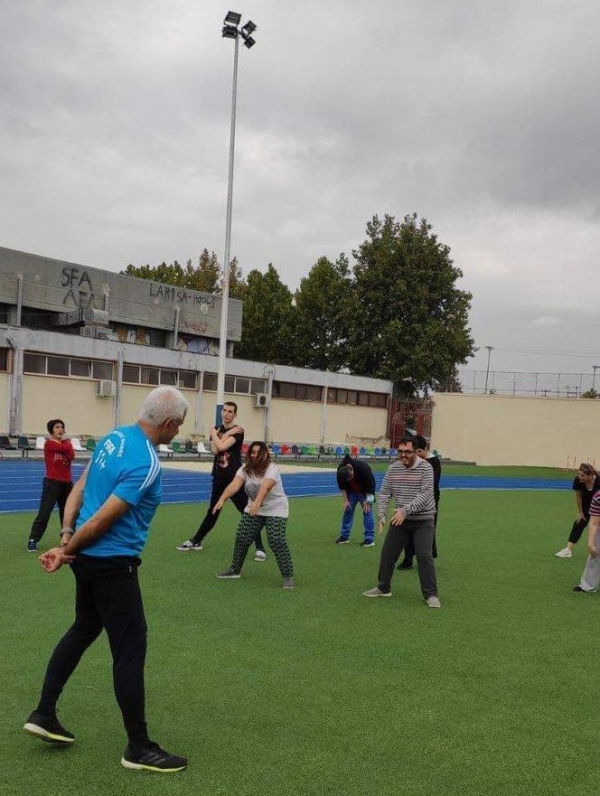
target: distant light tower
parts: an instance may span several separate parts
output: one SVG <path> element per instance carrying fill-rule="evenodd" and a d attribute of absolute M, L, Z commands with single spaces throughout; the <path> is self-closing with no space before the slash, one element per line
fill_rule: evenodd
<path fill-rule="evenodd" d="M 593 370 L 593 374 L 592 391 L 596 392 L 595 391 L 596 373 L 596 372 L 599 368 L 600 370 L 600 365 L 594 365 L 592 366 Z"/>
<path fill-rule="evenodd" d="M 488 387 L 488 383 L 490 367 L 491 352 L 494 350 L 494 347 L 488 345 L 484 347 L 486 348 L 488 352 L 487 364 L 486 375 L 485 383 L 484 394 L 487 394 Z"/>
<path fill-rule="evenodd" d="M 239 38 L 243 38 L 244 46 L 249 49 L 256 43 L 251 34 L 258 28 L 251 20 L 239 29 L 241 14 L 229 11 L 224 20 L 221 37 L 235 39 L 232 90 L 231 119 L 230 134 L 229 164 L 225 243 L 221 317 L 219 344 L 219 360 L 217 386 L 216 427 L 221 425 L 221 412 L 224 400 L 228 317 L 230 252 L 232 211 L 235 142 Z"/>

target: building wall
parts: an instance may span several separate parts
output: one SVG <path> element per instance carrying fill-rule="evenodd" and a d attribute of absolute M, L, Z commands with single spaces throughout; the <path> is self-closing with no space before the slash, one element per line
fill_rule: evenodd
<path fill-rule="evenodd" d="M 600 401 L 581 399 L 558 399 L 546 397 L 534 398 L 515 396 L 446 394 L 435 394 L 432 427 L 432 444 L 444 457 L 465 461 L 474 461 L 481 465 L 521 465 L 563 467 L 574 468 L 584 460 L 600 465 Z"/>

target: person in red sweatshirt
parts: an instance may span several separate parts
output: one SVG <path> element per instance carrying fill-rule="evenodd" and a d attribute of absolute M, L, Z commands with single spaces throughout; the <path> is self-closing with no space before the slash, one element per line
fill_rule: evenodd
<path fill-rule="evenodd" d="M 27 552 L 36 552 L 38 543 L 46 530 L 53 508 L 57 504 L 59 509 L 60 521 L 62 526 L 65 504 L 73 486 L 71 470 L 71 463 L 74 458 L 74 451 L 70 440 L 64 439 L 65 429 L 64 421 L 58 419 L 51 419 L 47 424 L 49 436 L 44 445 L 44 455 L 46 470 L 38 514 L 33 523 L 27 545 Z"/>

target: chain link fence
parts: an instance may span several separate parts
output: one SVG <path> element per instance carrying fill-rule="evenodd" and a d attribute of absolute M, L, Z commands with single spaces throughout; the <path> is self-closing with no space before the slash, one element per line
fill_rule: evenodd
<path fill-rule="evenodd" d="M 513 395 L 546 397 L 579 398 L 593 390 L 600 389 L 600 374 L 596 383 L 596 374 L 532 372 L 459 369 L 459 380 L 464 394 L 486 394 Z"/>

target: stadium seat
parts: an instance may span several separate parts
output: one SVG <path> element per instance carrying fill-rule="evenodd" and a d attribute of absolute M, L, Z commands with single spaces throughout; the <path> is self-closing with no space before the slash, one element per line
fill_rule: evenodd
<path fill-rule="evenodd" d="M 202 455 L 212 455 L 210 451 L 205 446 L 204 442 L 199 441 L 197 444 L 196 450 L 198 454 L 199 457 L 202 457 Z"/>
<path fill-rule="evenodd" d="M 74 451 L 78 451 L 81 452 L 85 450 L 85 449 L 82 445 L 80 439 L 77 437 L 72 437 L 70 440 L 71 443 Z M 36 443 L 36 449 L 37 447 L 37 441 Z"/>
<path fill-rule="evenodd" d="M 34 446 L 31 446 L 27 437 L 23 435 L 18 437 L 17 444 L 17 448 L 21 450 L 22 457 L 28 457 L 29 450 L 35 450 Z"/>
<path fill-rule="evenodd" d="M 45 443 L 46 439 L 44 436 L 37 436 L 36 438 L 35 449 L 38 450 L 44 450 Z"/>
<path fill-rule="evenodd" d="M 12 445 L 8 436 L 6 435 L 0 435 L 0 450 L 16 450 L 15 446 Z"/>
<path fill-rule="evenodd" d="M 172 441 L 171 445 L 172 451 L 173 453 L 177 453 L 182 454 L 186 453 L 185 447 L 180 443 L 177 441 Z"/>
<path fill-rule="evenodd" d="M 158 448 L 158 452 L 159 456 L 162 455 L 166 455 L 167 458 L 170 458 L 173 454 L 173 450 L 169 445 L 165 444 L 159 444 Z"/>
<path fill-rule="evenodd" d="M 96 446 L 96 440 L 92 437 L 91 437 L 86 440 L 86 444 L 85 446 L 86 450 L 92 452 L 95 450 Z"/>
<path fill-rule="evenodd" d="M 274 457 L 281 455 L 282 451 L 281 447 L 277 444 L 273 444 L 272 447 L 272 452 Z"/>
<path fill-rule="evenodd" d="M 345 454 L 344 448 L 341 446 L 336 446 L 335 451 L 336 458 L 337 457 L 343 457 Z"/>
<path fill-rule="evenodd" d="M 366 457 L 369 455 L 368 451 L 366 447 L 362 446 L 359 450 L 359 455 L 365 457 Z"/>
<path fill-rule="evenodd" d="M 284 443 L 281 447 L 281 454 L 285 456 L 286 455 L 290 455 L 291 450 L 289 446 L 285 444 Z"/>
<path fill-rule="evenodd" d="M 357 457 L 359 453 L 359 448 L 355 445 L 350 447 L 350 454 L 352 458 L 356 458 Z"/>
<path fill-rule="evenodd" d="M 196 451 L 194 447 L 193 442 L 190 440 L 186 440 L 185 445 L 185 452 L 188 453 L 195 453 Z"/>

